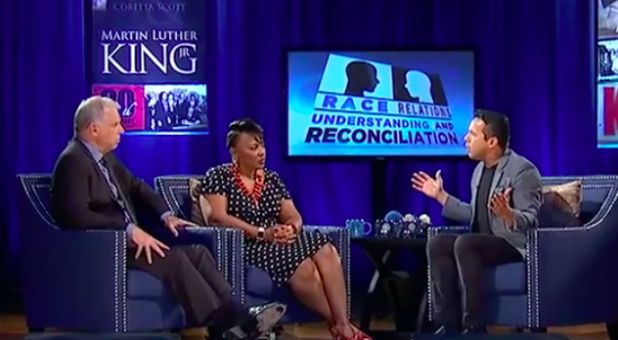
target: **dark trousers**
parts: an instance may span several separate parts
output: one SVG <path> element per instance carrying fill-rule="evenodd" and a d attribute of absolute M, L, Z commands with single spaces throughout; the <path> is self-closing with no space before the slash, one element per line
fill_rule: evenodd
<path fill-rule="evenodd" d="M 187 316 L 187 320 L 192 326 L 203 325 L 210 320 L 214 311 L 231 302 L 231 287 L 217 268 L 215 261 L 207 248 L 199 245 L 172 247 L 166 254 L 165 258 L 161 258 L 158 254 L 152 252 L 152 264 L 148 264 L 145 253 L 141 254 L 139 259 L 134 260 L 136 248 L 130 248 L 128 265 L 149 272 L 167 284 L 176 300 L 183 308 Z"/>
<path fill-rule="evenodd" d="M 518 250 L 510 244 L 503 238 L 488 234 L 471 233 L 460 235 L 453 235 L 445 234 L 432 237 L 427 246 L 427 255 L 431 268 L 431 276 L 433 284 L 436 318 L 442 325 L 452 328 L 458 328 L 461 312 L 463 316 L 463 327 L 484 327 L 485 323 L 483 303 L 485 290 L 484 277 L 484 270 L 489 267 L 506 263 L 522 261 L 522 257 Z"/>

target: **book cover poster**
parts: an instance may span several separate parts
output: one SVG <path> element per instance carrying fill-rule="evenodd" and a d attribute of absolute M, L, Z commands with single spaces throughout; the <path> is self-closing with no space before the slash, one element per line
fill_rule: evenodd
<path fill-rule="evenodd" d="M 91 0 L 91 25 L 90 36 L 91 46 L 90 77 L 93 93 L 107 95 L 118 101 L 122 108 L 121 114 L 128 133 L 165 134 L 206 133 L 208 129 L 206 94 L 206 39 L 207 32 L 206 1 L 200 0 Z M 171 88 L 159 97 L 160 92 L 146 90 L 155 85 Z"/>

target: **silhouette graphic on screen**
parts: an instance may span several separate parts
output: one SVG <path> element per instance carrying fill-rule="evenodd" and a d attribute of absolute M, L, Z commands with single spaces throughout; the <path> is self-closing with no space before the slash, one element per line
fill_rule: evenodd
<path fill-rule="evenodd" d="M 433 103 L 433 99 L 431 93 L 431 81 L 429 77 L 425 73 L 415 70 L 409 70 L 406 75 L 406 81 L 405 86 L 411 98 L 418 98 L 418 102 L 429 103 Z"/>
<path fill-rule="evenodd" d="M 412 70 L 399 67 L 393 67 L 393 91 L 394 99 L 403 101 L 416 102 L 431 103 L 435 105 L 448 105 L 448 104 L 440 76 L 437 74 L 428 73 L 413 69 Z"/>
<path fill-rule="evenodd" d="M 364 96 L 364 91 L 373 92 L 379 81 L 377 78 L 377 72 L 375 66 L 369 63 L 360 61 L 353 61 L 348 64 L 346 68 L 346 74 L 348 81 L 345 91 L 345 95 Z"/>

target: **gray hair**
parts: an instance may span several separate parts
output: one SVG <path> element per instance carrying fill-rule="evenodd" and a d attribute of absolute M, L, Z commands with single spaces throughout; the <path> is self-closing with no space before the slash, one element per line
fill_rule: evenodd
<path fill-rule="evenodd" d="M 115 101 L 107 97 L 97 96 L 91 96 L 80 103 L 76 110 L 74 118 L 74 131 L 76 136 L 81 132 L 87 128 L 90 123 L 102 120 L 105 107 L 111 107 L 119 109 L 120 105 Z"/>

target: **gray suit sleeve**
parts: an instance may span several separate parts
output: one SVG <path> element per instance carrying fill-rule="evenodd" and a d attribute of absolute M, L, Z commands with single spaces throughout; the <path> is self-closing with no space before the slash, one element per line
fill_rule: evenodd
<path fill-rule="evenodd" d="M 512 196 L 512 205 L 514 212 L 514 226 L 516 230 L 523 231 L 537 227 L 539 223 L 538 217 L 542 200 L 542 184 L 540 175 L 537 169 L 531 163 L 527 163 L 515 177 L 512 184 L 513 189 Z"/>
<path fill-rule="evenodd" d="M 471 204 L 463 202 L 457 198 L 451 195 L 449 195 L 443 207 L 442 212 L 442 216 L 447 218 L 461 222 L 467 224 L 469 224 L 472 218 L 472 208 Z"/>
<path fill-rule="evenodd" d="M 473 216 L 473 211 L 472 204 L 464 202 L 457 198 L 451 195 L 449 195 L 447 200 L 442 210 L 442 216 L 446 218 L 460 222 L 467 224 L 465 225 L 471 224 Z M 478 179 L 482 171 L 483 164 L 480 163 L 475 167 L 470 184 L 471 191 L 474 197 L 474 186 L 478 183 Z"/>

